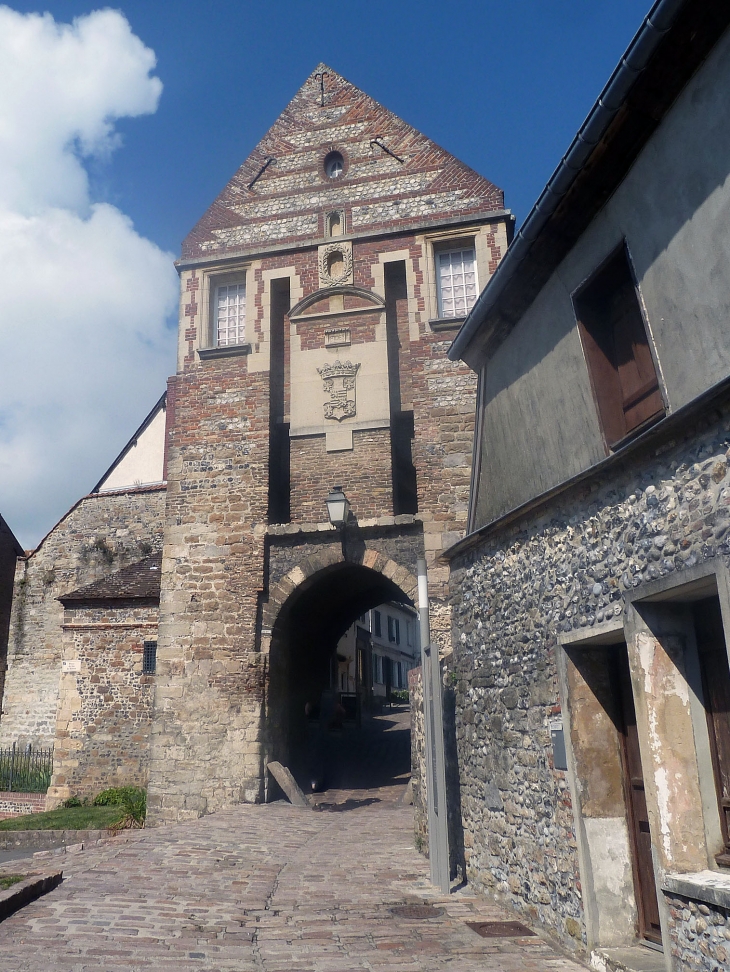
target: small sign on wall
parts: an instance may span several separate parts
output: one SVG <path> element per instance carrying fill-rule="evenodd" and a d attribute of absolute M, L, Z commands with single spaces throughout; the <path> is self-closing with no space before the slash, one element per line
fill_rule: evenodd
<path fill-rule="evenodd" d="M 551 741 L 553 752 L 553 763 L 556 770 L 567 771 L 567 763 L 564 732 L 562 720 L 555 720 L 550 723 L 550 729 Z"/>
<path fill-rule="evenodd" d="M 67 673 L 81 673 L 81 661 L 78 659 L 72 659 L 70 660 L 62 660 L 62 672 Z"/>

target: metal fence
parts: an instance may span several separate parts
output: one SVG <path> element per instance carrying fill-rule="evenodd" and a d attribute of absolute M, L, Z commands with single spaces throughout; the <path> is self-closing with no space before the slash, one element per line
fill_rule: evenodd
<path fill-rule="evenodd" d="M 22 747 L 13 744 L 11 748 L 0 749 L 0 791 L 29 792 L 45 792 L 50 784 L 53 762 L 53 748 L 45 749 L 33 749 L 32 746 Z"/>

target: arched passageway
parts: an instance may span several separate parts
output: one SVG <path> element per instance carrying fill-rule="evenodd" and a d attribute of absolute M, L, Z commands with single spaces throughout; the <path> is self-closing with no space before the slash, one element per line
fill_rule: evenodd
<path fill-rule="evenodd" d="M 322 567 L 303 579 L 280 607 L 272 628 L 269 656 L 269 690 L 267 704 L 267 738 L 270 757 L 288 765 L 304 790 L 358 790 L 383 787 L 406 779 L 411 767 L 407 704 L 384 706 L 372 697 L 367 635 L 363 630 L 357 644 L 355 663 L 358 676 L 357 699 L 343 698 L 337 678 L 338 641 L 364 613 L 385 603 L 411 605 L 415 578 L 391 562 L 385 572 L 355 563 L 339 562 Z M 402 587 L 393 580 L 394 576 L 405 582 Z"/>

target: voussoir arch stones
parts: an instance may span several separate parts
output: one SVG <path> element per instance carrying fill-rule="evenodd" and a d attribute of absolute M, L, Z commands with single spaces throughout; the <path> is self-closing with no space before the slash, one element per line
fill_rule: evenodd
<path fill-rule="evenodd" d="M 311 555 L 305 558 L 270 588 L 269 597 L 263 608 L 263 622 L 264 628 L 272 629 L 282 608 L 295 591 L 310 578 L 329 567 L 344 563 L 338 550 L 330 548 Z M 359 565 L 382 574 L 394 584 L 415 604 L 417 600 L 417 578 L 409 569 L 384 555 L 377 550 L 366 548 L 361 557 L 348 558 L 347 563 Z"/>

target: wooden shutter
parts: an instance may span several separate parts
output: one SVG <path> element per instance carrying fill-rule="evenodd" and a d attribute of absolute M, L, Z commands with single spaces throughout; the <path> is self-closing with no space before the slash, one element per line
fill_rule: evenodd
<path fill-rule="evenodd" d="M 621 248 L 591 279 L 574 299 L 575 309 L 603 431 L 608 445 L 613 446 L 630 433 L 664 415 L 664 405 L 633 278 L 625 248 Z"/>

